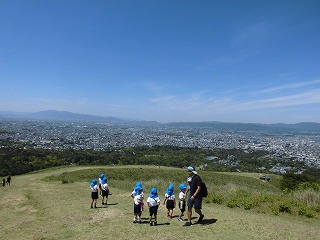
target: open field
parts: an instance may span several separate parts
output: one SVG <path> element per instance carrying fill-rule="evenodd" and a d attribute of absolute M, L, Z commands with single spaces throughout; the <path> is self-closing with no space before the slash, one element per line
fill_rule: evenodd
<path fill-rule="evenodd" d="M 278 216 L 249 211 L 239 208 L 230 208 L 212 203 L 204 203 L 203 210 L 205 217 L 204 224 L 185 227 L 175 218 L 170 220 L 166 218 L 165 206 L 160 205 L 158 220 L 159 226 L 151 227 L 147 221 L 148 213 L 147 209 L 142 213 L 144 224 L 133 224 L 133 201 L 129 196 L 136 181 L 142 181 L 145 189 L 144 193 L 147 197 L 151 188 L 157 186 L 160 198 L 163 202 L 165 190 L 168 184 L 172 181 L 177 187 L 180 182 L 185 181 L 186 175 L 185 170 L 161 167 L 144 166 L 100 167 L 74 167 L 50 169 L 28 174 L 13 177 L 12 186 L 0 188 L 0 239 L 116 239 L 211 239 L 315 239 L 319 239 L 320 233 L 320 221 L 316 218 L 309 218 L 302 216 L 290 215 L 285 213 Z M 102 207 L 100 198 L 98 202 L 98 209 L 90 209 L 90 195 L 89 182 L 93 177 L 98 178 L 102 170 L 106 170 L 112 194 L 109 198 L 109 207 Z M 138 177 L 129 175 L 138 169 L 144 173 Z M 258 181 L 251 186 L 254 189 L 265 183 Z M 207 183 L 209 191 L 213 191 L 211 179 Z M 208 179 L 211 173 L 199 171 Z M 230 177 L 229 182 L 237 180 L 232 178 L 233 174 L 223 174 Z M 247 176 L 242 176 L 254 179 L 257 175 Z M 275 185 L 270 185 L 269 188 L 277 190 Z M 154 175 L 155 171 L 159 172 L 160 176 Z M 220 172 L 215 174 L 221 179 Z M 244 180 L 243 185 L 250 184 Z M 176 208 L 175 213 L 179 213 Z M 194 212 L 194 217 L 198 216 Z M 176 186 L 176 194 L 178 190 Z"/>

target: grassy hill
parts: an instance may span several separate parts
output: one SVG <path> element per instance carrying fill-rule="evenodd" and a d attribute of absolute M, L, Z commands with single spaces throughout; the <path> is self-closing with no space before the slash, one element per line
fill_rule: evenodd
<path fill-rule="evenodd" d="M 13 177 L 12 186 L 0 188 L 0 239 L 146 239 L 271 239 L 319 239 L 320 233 L 320 221 L 316 211 L 313 217 L 299 214 L 299 204 L 294 195 L 283 196 L 279 188 L 278 176 L 272 176 L 271 182 L 264 182 L 258 179 L 259 174 L 219 173 L 199 170 L 199 174 L 207 184 L 210 195 L 204 204 L 203 209 L 205 216 L 204 224 L 187 227 L 182 227 L 183 224 L 176 219 L 167 219 L 164 205 L 160 205 L 158 221 L 159 226 L 151 227 L 148 223 L 148 208 L 142 213 L 144 224 L 133 224 L 133 201 L 129 195 L 137 181 L 143 181 L 145 197 L 152 187 L 157 187 L 160 198 L 163 202 L 165 190 L 170 183 L 174 183 L 178 194 L 177 186 L 187 178 L 186 170 L 173 168 L 146 166 L 123 166 L 111 167 L 107 166 L 95 167 L 71 167 L 50 169 Z M 109 198 L 109 204 L 106 208 L 98 201 L 98 209 L 90 209 L 90 194 L 89 183 L 93 178 L 97 178 L 103 171 L 108 177 L 112 194 Z M 174 214 L 179 214 L 177 208 Z M 284 207 L 281 211 L 281 203 Z"/>

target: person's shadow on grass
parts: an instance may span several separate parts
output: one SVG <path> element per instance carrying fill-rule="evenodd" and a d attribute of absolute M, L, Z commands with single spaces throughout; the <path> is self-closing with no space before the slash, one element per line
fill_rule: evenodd
<path fill-rule="evenodd" d="M 157 226 L 170 225 L 170 223 L 168 222 L 164 223 L 157 223 L 156 227 Z"/>
<path fill-rule="evenodd" d="M 110 203 L 106 204 L 111 206 L 114 205 L 118 205 L 118 203 Z"/>
<path fill-rule="evenodd" d="M 109 203 L 106 205 L 98 206 L 95 208 L 108 208 L 108 206 L 118 205 L 118 203 Z"/>
<path fill-rule="evenodd" d="M 164 223 L 156 223 L 158 224 L 154 226 L 157 226 L 170 225 L 170 223 L 168 222 Z M 150 222 L 148 221 L 142 221 L 141 224 L 150 224 Z"/>
<path fill-rule="evenodd" d="M 215 218 L 211 219 L 203 219 L 201 223 L 198 223 L 202 225 L 207 225 L 216 223 L 218 220 L 219 219 L 213 219 Z"/>

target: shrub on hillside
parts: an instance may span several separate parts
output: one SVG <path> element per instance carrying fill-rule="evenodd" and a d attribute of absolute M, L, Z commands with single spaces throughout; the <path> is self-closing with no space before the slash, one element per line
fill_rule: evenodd
<path fill-rule="evenodd" d="M 210 203 L 210 202 L 218 204 L 222 204 L 224 200 L 223 198 L 224 197 L 218 194 L 209 194 L 205 201 L 206 203 Z"/>
<path fill-rule="evenodd" d="M 286 202 L 288 203 L 280 203 L 279 206 L 279 211 L 282 212 L 290 213 L 292 212 L 292 208 L 290 203 Z"/>
<path fill-rule="evenodd" d="M 304 174 L 300 174 L 288 173 L 289 174 L 284 174 L 282 179 L 280 183 L 280 186 L 282 190 L 286 190 L 286 189 L 290 190 L 294 190 L 298 188 L 301 183 L 311 182 L 309 183 L 315 182 L 315 180 L 312 176 Z"/>
<path fill-rule="evenodd" d="M 296 199 L 304 205 L 307 206 L 317 212 L 320 212 L 320 191 L 318 190 L 314 190 L 314 188 L 300 189 L 299 187 L 299 190 L 292 192 L 292 197 Z"/>
<path fill-rule="evenodd" d="M 303 182 L 298 185 L 298 189 L 302 189 L 304 190 L 308 189 L 312 189 L 312 190 L 320 192 L 320 183 L 312 182 Z"/>
<path fill-rule="evenodd" d="M 242 208 L 243 207 L 245 210 L 249 210 L 253 208 L 258 205 L 258 201 L 255 199 L 251 197 L 247 197 L 249 196 L 240 198 L 240 203 Z"/>
<path fill-rule="evenodd" d="M 238 200 L 237 198 L 229 198 L 231 199 L 227 199 L 226 204 L 227 207 L 231 208 L 240 207 L 240 203 L 239 205 Z"/>
<path fill-rule="evenodd" d="M 315 217 L 315 215 L 312 210 L 306 207 L 300 207 L 298 211 L 298 214 L 301 216 L 305 216 L 309 218 L 311 218 Z"/>
<path fill-rule="evenodd" d="M 271 212 L 275 215 L 278 216 L 280 212 L 279 209 L 278 205 L 274 204 L 271 204 L 270 207 Z"/>

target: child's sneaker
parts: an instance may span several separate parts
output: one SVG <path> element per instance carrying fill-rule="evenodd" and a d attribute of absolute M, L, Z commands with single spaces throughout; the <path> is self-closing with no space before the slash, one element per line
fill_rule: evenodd
<path fill-rule="evenodd" d="M 179 215 L 178 220 L 182 222 L 183 220 Z"/>
<path fill-rule="evenodd" d="M 153 225 L 151 220 L 150 222 L 150 226 L 152 226 Z"/>

